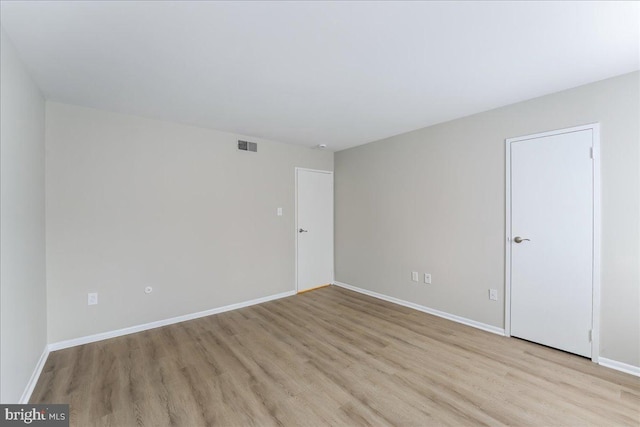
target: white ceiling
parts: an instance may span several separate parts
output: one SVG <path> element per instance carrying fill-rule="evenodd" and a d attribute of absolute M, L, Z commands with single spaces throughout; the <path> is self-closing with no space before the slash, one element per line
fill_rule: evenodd
<path fill-rule="evenodd" d="M 323 143 L 336 151 L 393 135 L 640 69 L 640 3 L 634 2 L 218 2 L 1 1 L 1 23 L 33 77 L 50 100 L 202 126 L 311 147 Z"/>

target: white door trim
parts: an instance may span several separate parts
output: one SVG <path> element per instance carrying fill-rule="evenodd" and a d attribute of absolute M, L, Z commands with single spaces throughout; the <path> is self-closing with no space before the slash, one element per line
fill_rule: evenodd
<path fill-rule="evenodd" d="M 299 292 L 298 273 L 298 228 L 299 230 L 298 221 L 298 171 L 303 171 L 312 172 L 323 173 L 331 175 L 333 184 L 333 171 L 320 170 L 300 167 L 294 167 L 294 173 L 295 187 L 294 191 L 295 223 L 294 233 L 295 249 L 294 291 Z M 333 284 L 335 281 L 335 271 L 332 267 L 332 274 L 331 283 Z"/>
<path fill-rule="evenodd" d="M 505 238 L 505 336 L 511 336 L 511 254 L 510 246 L 511 242 L 511 147 L 511 143 L 531 139 L 592 129 L 593 145 L 592 160 L 593 170 L 593 256 L 592 260 L 593 272 L 592 294 L 593 298 L 592 315 L 592 362 L 599 363 L 600 300 L 600 267 L 601 255 L 600 251 L 601 239 L 601 205 L 600 166 L 600 123 L 594 123 L 580 126 L 506 139 L 505 143 L 506 175 L 505 188 L 506 200 L 505 207 L 506 213 Z"/>

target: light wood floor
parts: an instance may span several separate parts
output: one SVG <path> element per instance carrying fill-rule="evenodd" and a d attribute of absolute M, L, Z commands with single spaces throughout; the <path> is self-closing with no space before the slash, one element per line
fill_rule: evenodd
<path fill-rule="evenodd" d="M 332 286 L 308 293 L 234 311 L 51 353 L 30 403 L 71 403 L 71 426 L 143 426 L 274 425 L 297 426 L 336 425 L 382 425 L 427 426 L 431 425 L 596 426 L 640 425 L 640 378 L 595 365 L 589 360 L 513 338 L 502 337 Z"/>

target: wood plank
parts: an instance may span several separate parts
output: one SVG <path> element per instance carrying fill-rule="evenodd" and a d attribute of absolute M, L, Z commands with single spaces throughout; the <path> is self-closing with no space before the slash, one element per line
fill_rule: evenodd
<path fill-rule="evenodd" d="M 31 403 L 70 403 L 72 426 L 99 426 L 328 425 L 452 425 L 516 425 L 521 426 L 576 425 L 640 426 L 640 379 L 593 364 L 590 360 L 517 339 L 502 337 L 384 301 L 332 286 L 275 301 L 51 353 L 32 396 Z"/>

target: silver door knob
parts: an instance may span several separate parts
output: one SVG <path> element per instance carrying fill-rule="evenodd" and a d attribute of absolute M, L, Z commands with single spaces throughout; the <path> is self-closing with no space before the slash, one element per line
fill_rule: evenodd
<path fill-rule="evenodd" d="M 301 228 L 297 231 L 299 231 L 299 233 L 308 232 L 308 230 L 305 230 Z"/>
<path fill-rule="evenodd" d="M 514 242 L 519 244 L 520 243 L 524 241 L 529 241 L 531 240 L 527 238 L 523 238 L 519 236 L 517 236 L 513 239 L 514 241 Z"/>

